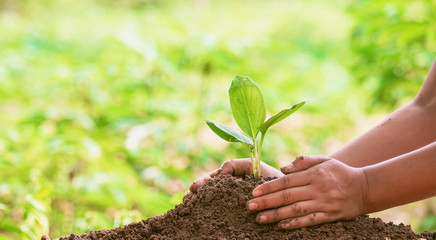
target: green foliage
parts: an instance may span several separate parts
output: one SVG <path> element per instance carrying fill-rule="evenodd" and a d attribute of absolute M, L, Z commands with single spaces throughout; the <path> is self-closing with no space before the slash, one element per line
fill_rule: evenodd
<path fill-rule="evenodd" d="M 248 75 L 259 81 L 270 108 L 267 117 L 286 107 L 282 104 L 310 98 L 311 103 L 290 122 L 285 121 L 270 130 L 262 160 L 275 166 L 282 165 L 298 154 L 329 154 L 361 132 L 357 124 L 368 121 L 361 109 L 375 104 L 381 108 L 390 109 L 413 97 L 422 82 L 434 56 L 435 48 L 434 29 L 434 1 L 357 1 L 350 5 L 333 1 L 247 1 L 191 1 L 119 0 L 98 1 L 72 0 L 54 1 L 2 0 L 0 7 L 0 239 L 36 239 L 46 232 L 53 237 L 118 226 L 162 213 L 179 203 L 192 180 L 227 159 L 248 155 L 245 150 L 216 138 L 203 123 L 206 116 L 232 126 L 231 114 L 226 102 L 228 81 L 233 75 Z"/>
<path fill-rule="evenodd" d="M 253 174 L 256 179 L 260 179 L 261 173 L 260 165 L 261 159 L 261 152 L 265 134 L 269 127 L 285 119 L 304 105 L 306 101 L 299 102 L 288 109 L 284 109 L 269 119 L 265 123 L 266 110 L 262 92 L 257 84 L 248 77 L 244 76 L 236 76 L 232 81 L 229 91 L 229 97 L 233 115 L 237 124 L 251 139 L 224 125 L 210 120 L 206 121 L 209 127 L 219 136 L 223 139 L 230 142 L 239 142 L 246 143 L 249 148 L 252 165 Z M 256 140 L 259 133 L 261 133 L 261 137 L 259 141 Z"/>
<path fill-rule="evenodd" d="M 436 217 L 433 212 L 428 212 L 430 213 L 426 214 L 423 220 L 418 229 L 420 232 L 427 231 L 435 231 L 436 229 Z"/>
<path fill-rule="evenodd" d="M 404 103 L 405 98 L 410 99 L 419 89 L 435 57 L 436 47 L 436 35 L 435 31 L 436 17 L 436 2 L 424 0 L 412 1 L 401 0 L 393 2 L 385 0 L 379 1 L 358 1 L 350 7 L 350 11 L 356 19 L 356 25 L 353 30 L 350 43 L 354 58 L 349 62 L 350 70 L 365 90 L 371 93 L 368 109 L 374 110 L 374 106 L 381 108 L 393 109 Z"/>
<path fill-rule="evenodd" d="M 258 132 L 258 128 L 264 121 L 266 116 L 266 112 L 265 105 L 262 93 L 258 85 L 254 82 L 248 77 L 244 76 L 236 76 L 232 81 L 229 91 L 230 106 L 231 106 L 233 116 L 236 122 L 241 129 L 250 137 L 255 140 L 257 136 Z"/>
<path fill-rule="evenodd" d="M 253 140 L 229 127 L 211 120 L 207 120 L 206 122 L 207 124 L 212 130 L 214 132 L 223 139 L 230 142 L 240 142 L 245 143 L 251 148 L 255 147 L 254 146 Z"/>
<path fill-rule="evenodd" d="M 280 111 L 280 112 L 275 115 L 271 117 L 266 121 L 258 127 L 258 131 L 263 134 L 264 136 L 266 132 L 271 126 L 276 124 L 283 120 L 295 112 L 303 106 L 307 101 L 305 100 L 306 101 L 302 101 L 295 104 L 291 107 Z"/>

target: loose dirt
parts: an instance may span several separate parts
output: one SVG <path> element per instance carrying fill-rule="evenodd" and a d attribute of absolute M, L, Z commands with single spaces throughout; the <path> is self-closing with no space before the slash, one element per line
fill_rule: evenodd
<path fill-rule="evenodd" d="M 114 240 L 127 239 L 131 240 L 135 239 L 200 239 L 221 240 L 286 239 L 333 239 L 337 240 L 356 239 L 380 239 L 385 240 L 390 239 L 394 240 L 401 239 L 436 239 L 436 232 L 426 232 L 419 234 L 415 234 L 410 227 L 402 224 L 385 223 L 380 218 L 371 218 L 367 216 L 361 216 L 351 220 L 335 222 L 291 231 L 282 231 L 274 224 L 260 225 L 255 222 L 256 214 L 246 210 L 246 203 L 251 197 L 251 192 L 256 186 L 270 179 L 264 179 L 257 181 L 250 177 L 243 179 L 234 179 L 230 176 L 226 175 L 211 180 L 199 190 L 197 194 L 187 197 L 182 204 L 177 205 L 174 209 L 169 210 L 166 214 L 126 225 L 125 227 L 108 230 L 92 231 L 88 234 L 77 235 L 73 234 L 60 238 L 60 240 L 88 240 L 103 239 Z M 48 236 L 43 236 L 41 240 L 48 240 Z"/>

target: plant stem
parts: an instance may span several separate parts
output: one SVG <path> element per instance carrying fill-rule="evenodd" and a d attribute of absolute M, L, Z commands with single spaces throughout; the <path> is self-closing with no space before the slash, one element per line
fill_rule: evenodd
<path fill-rule="evenodd" d="M 262 134 L 261 132 L 261 138 L 259 143 L 258 144 L 255 140 L 254 152 L 255 150 L 255 159 L 253 163 L 253 173 L 256 180 L 260 179 L 261 173 L 260 165 L 261 159 L 261 152 L 265 134 Z"/>
<path fill-rule="evenodd" d="M 261 173 L 260 170 L 260 160 L 257 149 L 255 148 L 254 152 L 255 156 L 255 158 L 253 164 L 253 170 L 254 178 L 257 180 L 261 179 L 260 178 Z"/>
<path fill-rule="evenodd" d="M 252 164 L 252 171 L 255 178 L 255 179 L 259 179 L 256 177 L 258 174 L 258 173 L 256 165 L 256 156 L 254 155 L 258 155 L 254 153 L 256 153 L 256 145 L 255 143 L 255 147 L 251 149 L 250 154 L 250 156 Z"/>
<path fill-rule="evenodd" d="M 258 149 L 258 154 L 260 158 L 261 156 L 261 152 L 262 148 L 265 135 L 265 133 L 260 133 L 261 135 L 260 143 L 259 143 L 258 147 L 257 151 Z M 259 163 L 260 165 L 260 161 L 259 159 Z"/>

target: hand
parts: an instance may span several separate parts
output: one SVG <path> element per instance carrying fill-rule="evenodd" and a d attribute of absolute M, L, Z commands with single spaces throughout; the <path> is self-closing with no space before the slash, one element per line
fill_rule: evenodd
<path fill-rule="evenodd" d="M 269 223 L 278 222 L 279 227 L 283 229 L 292 229 L 310 226 L 345 219 L 350 219 L 365 213 L 364 203 L 367 192 L 367 184 L 365 174 L 363 169 L 350 167 L 334 159 L 322 156 L 300 156 L 290 164 L 282 168 L 281 171 L 286 174 L 278 179 L 262 184 L 253 190 L 254 199 L 250 200 L 247 204 L 247 208 L 251 211 L 262 211 L 257 216 L 256 220 L 260 223 Z"/>
<path fill-rule="evenodd" d="M 221 165 L 221 167 L 209 173 L 204 175 L 193 182 L 193 183 L 190 187 L 190 191 L 188 194 L 192 193 L 196 193 L 198 189 L 206 183 L 210 178 L 218 175 L 229 174 L 235 177 L 241 177 L 252 174 L 252 166 L 251 159 L 247 158 L 243 159 L 228 160 Z M 262 176 L 267 177 L 280 177 L 284 175 L 282 172 L 262 162 L 260 166 Z"/>

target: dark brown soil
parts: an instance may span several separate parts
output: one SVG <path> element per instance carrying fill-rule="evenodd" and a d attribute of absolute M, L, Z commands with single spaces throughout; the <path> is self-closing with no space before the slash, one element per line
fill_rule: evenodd
<path fill-rule="evenodd" d="M 259 183 L 248 177 L 244 179 L 235 179 L 227 175 L 209 181 L 206 185 L 199 189 L 198 193 L 187 198 L 173 209 L 169 210 L 166 214 L 130 224 L 122 228 L 117 228 L 109 230 L 92 231 L 88 234 L 77 235 L 73 234 L 60 238 L 60 240 L 129 239 L 211 239 L 223 240 L 240 239 L 244 240 L 263 239 L 383 239 L 436 239 L 436 232 L 426 232 L 416 235 L 409 226 L 385 223 L 380 219 L 363 216 L 347 221 L 342 221 L 290 231 L 282 231 L 277 228 L 276 224 L 260 225 L 255 222 L 255 215 L 246 210 L 246 203 L 251 197 L 251 193 L 255 186 L 267 181 L 263 178 Z M 49 240 L 44 235 L 41 240 Z"/>

